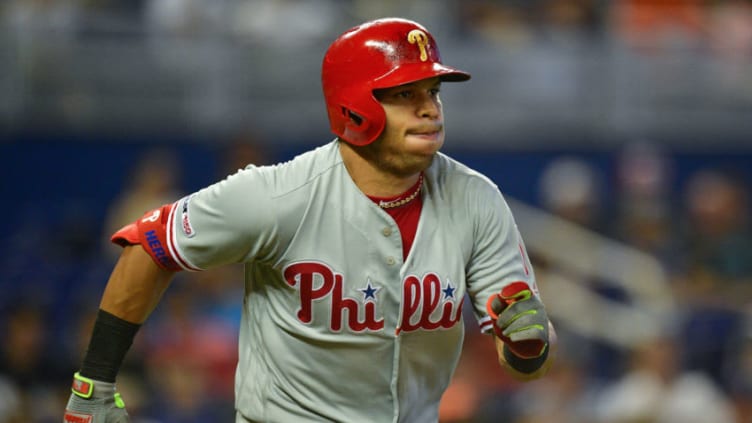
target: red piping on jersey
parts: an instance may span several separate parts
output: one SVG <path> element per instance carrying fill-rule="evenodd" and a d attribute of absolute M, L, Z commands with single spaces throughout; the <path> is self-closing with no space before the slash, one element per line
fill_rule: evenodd
<path fill-rule="evenodd" d="M 167 231 L 167 242 L 169 251 L 177 263 L 186 270 L 199 271 L 200 269 L 189 264 L 185 258 L 181 256 L 175 242 L 174 217 L 178 202 L 174 202 L 169 212 L 166 231 Z"/>

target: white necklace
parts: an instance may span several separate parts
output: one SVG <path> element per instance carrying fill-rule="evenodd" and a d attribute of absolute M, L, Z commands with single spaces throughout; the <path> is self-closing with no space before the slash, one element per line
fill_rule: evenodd
<path fill-rule="evenodd" d="M 410 202 L 416 198 L 420 192 L 422 187 L 423 181 L 423 177 L 422 173 L 419 177 L 418 184 L 414 192 L 407 196 L 403 198 L 390 201 L 385 201 L 381 200 L 378 204 L 382 209 L 389 209 L 399 207 L 404 205 Z"/>

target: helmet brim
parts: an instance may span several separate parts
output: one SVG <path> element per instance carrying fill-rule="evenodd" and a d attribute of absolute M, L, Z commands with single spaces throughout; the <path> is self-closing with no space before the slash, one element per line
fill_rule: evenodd
<path fill-rule="evenodd" d="M 389 88 L 411 83 L 425 79 L 439 77 L 442 82 L 461 82 L 469 80 L 472 76 L 468 73 L 439 63 L 406 63 L 396 67 L 384 75 L 376 79 L 372 83 L 372 88 L 375 89 Z"/>

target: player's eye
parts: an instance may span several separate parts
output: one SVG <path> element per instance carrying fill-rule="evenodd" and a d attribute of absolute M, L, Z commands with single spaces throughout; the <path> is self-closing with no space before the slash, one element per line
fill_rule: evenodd
<path fill-rule="evenodd" d="M 395 97 L 402 99 L 411 99 L 413 96 L 413 92 L 410 90 L 400 90 L 395 93 Z"/>
<path fill-rule="evenodd" d="M 440 91 L 440 87 L 436 87 L 434 88 L 433 88 L 429 91 L 431 95 L 431 96 L 435 97 L 439 95 Z"/>

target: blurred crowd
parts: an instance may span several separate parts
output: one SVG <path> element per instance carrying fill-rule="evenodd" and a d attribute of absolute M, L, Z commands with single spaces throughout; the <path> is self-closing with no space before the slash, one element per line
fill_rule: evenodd
<path fill-rule="evenodd" d="M 752 423 L 752 249 L 750 160 L 737 165 L 700 165 L 678 181 L 676 157 L 651 143 L 639 141 L 611 153 L 612 165 L 605 169 L 575 154 L 556 155 L 539 171 L 539 206 L 554 215 L 656 259 L 664 273 L 671 304 L 670 313 L 632 321 L 644 335 L 627 346 L 586 335 L 557 316 L 554 309 L 568 296 L 547 282 L 561 274 L 599 296 L 627 306 L 637 302 L 626 290 L 616 288 L 608 279 L 636 277 L 641 269 L 610 277 L 578 274 L 564 263 L 553 262 L 530 250 L 543 297 L 552 310 L 553 321 L 558 323 L 560 345 L 557 364 L 547 378 L 521 385 L 489 372 L 495 359 L 486 339 L 469 334 L 466 355 L 442 404 L 446 422 L 575 423 L 670 423 L 674 422 L 719 423 Z M 584 320 L 603 319 L 595 325 L 610 324 L 596 305 L 586 305 L 573 316 Z M 568 253 L 607 257 L 599 251 L 580 251 L 573 247 Z M 618 262 L 604 264 L 618 270 Z"/>
<path fill-rule="evenodd" d="M 178 132 L 236 130 L 251 119 L 266 129 L 296 138 L 303 130 L 327 133 L 322 111 L 313 107 L 321 98 L 318 70 L 325 46 L 346 28 L 371 18 L 400 15 L 424 23 L 441 42 L 443 57 L 473 73 L 474 79 L 460 90 L 444 92 L 467 105 L 454 113 L 453 127 L 478 134 L 497 133 L 494 123 L 504 123 L 502 130 L 558 133 L 560 128 L 582 127 L 586 130 L 678 132 L 684 126 L 690 131 L 751 131 L 746 109 L 751 102 L 752 3 L 748 0 L 388 0 L 129 0 L 6 0 L 0 3 L 0 70 L 0 89 L 7 93 L 0 105 L 0 121 L 12 131 L 38 131 L 45 128 L 73 130 Z M 298 125 L 289 125 L 286 114 L 269 112 L 283 108 L 298 116 Z M 536 116 L 548 119 L 549 125 L 537 125 Z"/>
<path fill-rule="evenodd" d="M 665 272 L 675 311 L 649 328 L 654 335 L 627 347 L 591 338 L 566 325 L 558 325 L 560 343 L 557 363 L 547 378 L 527 384 L 515 383 L 499 370 L 491 340 L 477 333 L 475 320 L 468 314 L 464 354 L 441 408 L 442 423 L 544 423 L 752 423 L 752 208 L 752 165 L 697 167 L 679 181 L 674 154 L 644 141 L 614 151 L 607 171 L 575 153 L 556 155 L 536 169 L 536 207 L 657 259 Z M 648 55 L 671 49 L 710 51 L 732 62 L 752 57 L 752 0 L 404 0 L 143 0 L 122 2 L 107 0 L 5 0 L 0 6 L 2 29 L 20 41 L 19 50 L 34 44 L 37 36 L 76 37 L 151 33 L 176 35 L 231 34 L 242 40 L 282 45 L 332 39 L 346 25 L 379 16 L 408 15 L 456 36 L 513 47 L 541 41 L 563 44 L 580 37 L 609 37 Z M 32 213 L 4 236 L 3 275 L 0 294 L 0 423 L 59 423 L 69 392 L 71 377 L 83 356 L 101 291 L 120 249 L 107 242 L 111 232 L 147 210 L 186 195 L 184 180 L 188 172 L 169 145 L 145 151 L 141 160 L 133 163 L 102 221 L 92 225 L 85 212 L 72 203 L 58 225 L 46 225 Z M 232 266 L 203 272 L 179 274 L 154 314 L 140 331 L 117 381 L 135 423 L 181 423 L 233 421 L 233 388 L 242 287 L 242 267 Z M 241 137 L 223 145 L 227 149 L 215 157 L 216 180 L 250 163 L 265 164 L 286 158 L 270 154 L 263 140 Z M 629 305 L 630 297 L 600 279 L 567 275 L 598 294 Z M 567 271 L 532 253 L 541 276 Z M 547 290 L 544 278 L 539 281 L 545 303 L 556 303 L 557 292 Z M 515 180 L 496 180 L 504 192 Z M 583 309 L 581 319 L 593 318 Z"/>
<path fill-rule="evenodd" d="M 5 241 L 20 248 L 9 248 L 3 259 L 8 271 L 0 284 L 0 332 L 4 335 L 0 350 L 0 423 L 36 423 L 59 422 L 70 392 L 71 372 L 77 369 L 85 352 L 103 287 L 121 249 L 110 243 L 109 238 L 114 231 L 142 216 L 145 210 L 170 202 L 184 195 L 183 164 L 173 146 L 144 147 L 134 162 L 122 169 L 123 185 L 112 199 L 101 222 L 92 222 L 89 211 L 78 208 L 52 220 L 28 215 L 22 220 L 39 229 L 31 238 L 25 223 L 11 230 Z M 238 265 L 196 273 L 179 273 L 169 292 L 135 341 L 118 377 L 118 385 L 136 422 L 164 423 L 234 421 L 234 377 L 238 354 L 237 340 L 243 292 L 243 268 Z M 258 146 L 253 135 L 241 134 L 223 143 L 202 165 L 217 171 L 208 178 L 220 179 L 252 163 L 263 164 L 269 160 L 265 150 Z"/>
<path fill-rule="evenodd" d="M 575 152 L 550 155 L 536 172 L 536 205 L 550 214 L 659 260 L 675 307 L 671 315 L 649 321 L 640 331 L 652 334 L 629 346 L 619 345 L 589 336 L 564 323 L 558 324 L 559 344 L 557 363 L 546 378 L 523 385 L 512 380 L 499 369 L 490 337 L 479 333 L 472 315 L 465 313 L 466 337 L 463 356 L 441 407 L 442 422 L 577 423 L 695 422 L 700 423 L 749 423 L 752 419 L 752 234 L 750 229 L 751 159 L 732 165 L 697 166 L 678 183 L 674 170 L 675 156 L 648 143 L 635 143 L 613 153 L 607 170 Z M 44 225 L 35 220 L 36 234 L 23 224 L 6 239 L 15 247 L 3 258 L 8 283 L 2 285 L 0 319 L 4 336 L 0 351 L 0 422 L 58 422 L 69 393 L 70 378 L 82 359 L 102 288 L 120 249 L 107 241 L 114 228 L 136 219 L 146 210 L 185 195 L 181 179 L 189 169 L 182 166 L 170 145 L 143 149 L 143 155 L 128 170 L 122 188 L 107 207 L 107 218 L 98 225 L 65 218 L 65 227 Z M 237 354 L 237 335 L 242 295 L 242 266 L 231 266 L 206 272 L 180 272 L 157 309 L 140 332 L 117 380 L 135 423 L 187 423 L 233 420 L 233 380 Z M 218 179 L 250 163 L 265 164 L 277 160 L 255 138 L 241 137 L 229 144 L 222 144 L 223 153 L 210 157 Z M 542 295 L 557 323 L 556 306 L 566 295 L 547 286 L 547 278 L 567 268 L 538 256 L 530 248 Z M 630 298 L 597 278 L 570 274 L 591 291 L 628 305 Z M 576 318 L 588 320 L 598 317 L 584 308 Z M 496 181 L 502 187 L 515 185 L 515 180 Z"/>
<path fill-rule="evenodd" d="M 474 37 L 495 43 L 518 45 L 542 39 L 558 41 L 579 37 L 605 34 L 638 48 L 651 50 L 665 48 L 708 48 L 730 56 L 747 56 L 752 45 L 752 6 L 748 0 L 417 0 L 406 3 L 398 0 L 371 1 L 363 0 L 223 0 L 208 2 L 197 0 L 135 0 L 126 2 L 107 0 L 6 0 L 0 7 L 1 24 L 14 32 L 32 38 L 47 31 L 70 37 L 118 34 L 156 33 L 162 35 L 192 36 L 209 34 L 235 37 L 252 43 L 291 44 L 307 44 L 320 40 L 329 41 L 348 25 L 381 16 L 404 16 L 418 19 L 429 27 L 455 37 Z"/>

